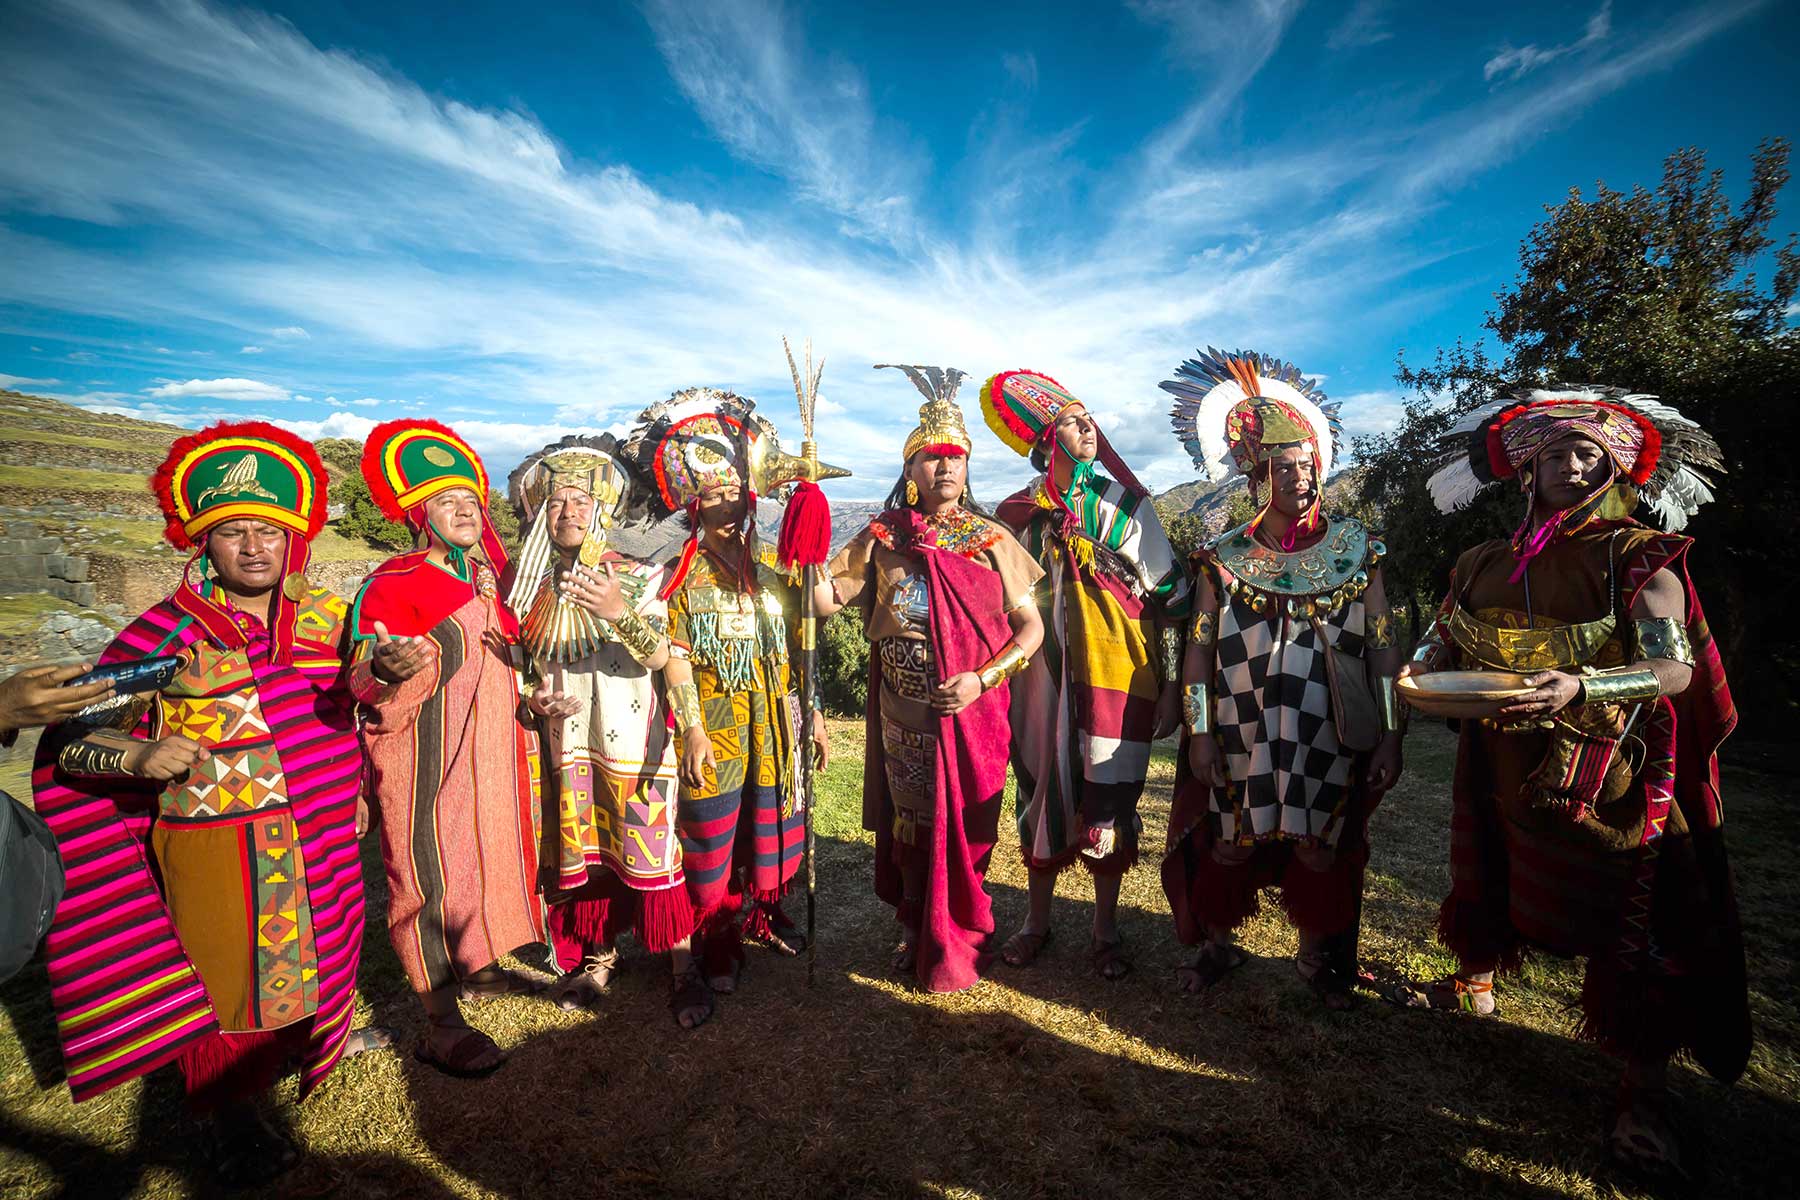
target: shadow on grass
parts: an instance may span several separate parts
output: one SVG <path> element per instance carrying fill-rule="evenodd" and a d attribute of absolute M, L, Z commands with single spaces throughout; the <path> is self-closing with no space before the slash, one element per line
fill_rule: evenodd
<path fill-rule="evenodd" d="M 864 1196 L 1397 1195 L 1603 1196 L 1620 1194 L 1601 1166 L 1599 1137 L 1616 1071 L 1609 1059 L 1567 1036 L 1576 975 L 1549 964 L 1502 988 L 1507 1020 L 1403 1012 L 1371 1000 L 1349 1014 L 1325 1013 L 1288 964 L 1293 938 L 1273 905 L 1244 931 L 1257 958 L 1203 998 L 1178 994 L 1172 976 L 1179 957 L 1150 857 L 1127 878 L 1121 921 L 1137 970 L 1116 985 L 1094 977 L 1084 955 L 1092 893 L 1080 873 L 1062 880 L 1054 916 L 1058 939 L 1030 970 L 999 968 L 966 994 L 931 998 L 888 974 L 892 914 L 870 894 L 873 849 L 855 835 L 847 790 L 822 814 L 820 936 L 815 986 L 806 986 L 806 963 L 752 949 L 743 985 L 699 1031 L 678 1031 L 666 1009 L 666 964 L 635 950 L 597 1011 L 565 1015 L 542 999 L 499 999 L 467 1011 L 512 1054 L 506 1068 L 485 1082 L 451 1081 L 410 1059 L 424 1023 L 385 935 L 379 852 L 368 846 L 369 915 L 358 1014 L 396 1027 L 400 1047 L 346 1062 L 308 1103 L 287 1111 L 310 1155 L 275 1194 L 399 1197 Z M 0 1121 L 0 1191 L 71 1197 L 204 1194 L 179 1138 L 180 1089 L 168 1075 L 87 1106 L 9 1085 Z M 1739 862 L 1755 927 L 1772 936 L 1751 954 L 1762 1044 L 1747 1083 L 1727 1091 L 1684 1070 L 1676 1082 L 1690 1116 L 1712 1139 L 1712 1191 L 1763 1194 L 1796 1168 L 1792 1005 L 1784 997 L 1794 906 L 1782 844 L 1759 838 Z M 1364 955 L 1396 975 L 1437 963 L 1426 937 L 1442 867 L 1445 804 L 1424 779 L 1378 813 Z M 42 973 L 35 968 L 0 990 L 39 1088 L 59 1075 Z M 1000 936 L 1017 926 L 1026 908 L 1016 840 L 1006 829 L 989 878 Z M 1773 792 L 1736 804 L 1738 830 L 1793 832 L 1794 824 Z M 1160 846 L 1167 799 L 1145 800 L 1146 847 Z M 1417 761 L 1427 777 L 1442 769 L 1442 747 L 1422 745 Z"/>

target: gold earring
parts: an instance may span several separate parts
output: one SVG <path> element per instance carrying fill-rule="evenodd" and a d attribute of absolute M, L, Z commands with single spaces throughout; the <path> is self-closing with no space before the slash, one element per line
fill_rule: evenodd
<path fill-rule="evenodd" d="M 905 498 L 908 506 L 916 505 L 919 499 L 919 494 L 916 482 L 909 478 L 906 482 L 905 491 Z"/>

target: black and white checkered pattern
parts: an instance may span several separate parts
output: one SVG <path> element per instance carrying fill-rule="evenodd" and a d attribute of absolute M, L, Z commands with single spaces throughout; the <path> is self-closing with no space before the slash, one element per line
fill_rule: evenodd
<path fill-rule="evenodd" d="M 1333 721 L 1325 652 L 1311 621 L 1271 611 L 1259 614 L 1243 600 L 1231 596 L 1221 610 L 1216 650 L 1216 718 L 1230 784 L 1229 795 L 1214 793 L 1212 803 L 1220 838 L 1319 837 L 1334 845 L 1342 824 L 1332 819 L 1346 798 L 1352 755 L 1340 746 Z M 1364 608 L 1359 598 L 1324 621 L 1335 643 L 1352 654 L 1362 653 Z"/>

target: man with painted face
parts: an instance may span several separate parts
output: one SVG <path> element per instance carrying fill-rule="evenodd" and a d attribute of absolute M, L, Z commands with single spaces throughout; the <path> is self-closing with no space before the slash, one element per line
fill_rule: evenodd
<path fill-rule="evenodd" d="M 895 908 L 902 931 L 892 965 L 934 992 L 961 990 L 976 982 L 982 949 L 995 928 L 983 880 L 998 828 L 1007 764 L 1009 685 L 1042 643 L 1042 625 L 1031 594 L 1043 572 L 1005 528 L 980 514 L 969 492 L 968 460 L 971 443 L 955 400 L 963 372 L 933 367 L 900 366 L 927 400 L 903 448 L 903 472 L 882 512 L 834 557 L 813 595 L 822 618 L 849 603 L 859 607 L 872 646 L 862 822 L 876 837 L 876 892 Z"/>
<path fill-rule="evenodd" d="M 1184 363 L 1162 387 L 1176 397 L 1173 427 L 1207 477 L 1220 482 L 1236 470 L 1249 478 L 1257 516 L 1196 552 L 1194 616 L 1183 668 L 1185 730 L 1162 877 L 1181 940 L 1198 948 L 1178 979 L 1185 991 L 1203 991 L 1246 960 L 1232 932 L 1257 909 L 1260 889 L 1276 885 L 1301 942 L 1295 968 L 1331 1009 L 1348 1008 L 1357 971 L 1355 951 L 1371 810 L 1401 774 L 1401 732 L 1392 686 L 1401 661 L 1379 565 L 1386 548 L 1362 523 L 1322 512 L 1322 491 L 1338 449 L 1338 408 L 1292 365 L 1254 352 L 1209 353 Z"/>
<path fill-rule="evenodd" d="M 653 489 L 649 496 L 653 516 L 684 515 L 690 532 L 657 593 L 667 602 L 669 658 L 663 670 L 676 727 L 679 783 L 678 829 L 687 890 L 694 909 L 698 961 L 677 975 L 670 1003 L 676 1019 L 684 1028 L 698 1025 L 713 1012 L 715 994 L 736 990 L 745 933 L 783 955 L 804 950 L 804 937 L 783 914 L 780 903 L 803 858 L 804 818 L 795 784 L 798 715 L 789 666 L 797 619 L 792 582 L 775 567 L 773 548 L 758 538 L 754 520 L 757 491 L 775 482 L 758 476 L 756 466 L 776 443 L 775 431 L 745 396 L 693 387 L 645 411 L 621 452 Z M 807 738 L 821 762 L 827 751 L 822 717 Z"/>
<path fill-rule="evenodd" d="M 301 1063 L 300 1096 L 309 1095 L 343 1055 L 387 1043 L 382 1031 L 350 1029 L 363 929 L 363 894 L 357 843 L 367 826 L 351 681 L 349 623 L 345 601 L 306 580 L 310 541 L 325 523 L 327 475 L 311 446 L 272 425 L 220 424 L 177 441 L 152 480 L 171 544 L 193 554 L 174 593 L 129 624 L 99 659 L 104 666 L 176 656 L 179 666 L 156 691 L 116 697 L 102 713 L 79 715 L 45 733 L 34 774 L 37 807 L 61 845 L 68 887 L 48 937 L 49 975 L 72 1095 L 83 1101 L 172 1060 L 180 1063 L 190 1108 L 211 1115 L 202 1150 L 223 1183 L 238 1187 L 265 1181 L 295 1162 L 294 1146 L 258 1116 L 258 1104 L 291 1058 Z M 397 681 L 417 668 L 406 656 L 389 649 L 377 661 Z"/>
<path fill-rule="evenodd" d="M 1736 722 L 1729 691 L 1684 561 L 1692 540 L 1675 533 L 1712 493 L 1704 472 L 1723 469 L 1717 446 L 1704 431 L 1655 398 L 1612 388 L 1558 385 L 1496 402 L 1471 414 L 1444 439 L 1445 461 L 1429 481 L 1435 503 L 1448 513 L 1492 483 L 1513 478 L 1527 497 L 1526 516 L 1514 535 L 1472 547 L 1457 559 L 1443 607 L 1405 673 L 1474 668 L 1525 672 L 1531 691 L 1509 702 L 1494 718 L 1462 722 L 1454 787 L 1450 893 L 1439 912 L 1438 937 L 1460 960 L 1452 977 L 1400 993 L 1412 1005 L 1493 1013 L 1495 972 L 1517 966 L 1526 946 L 1587 959 L 1580 1032 L 1627 1062 L 1607 1147 L 1626 1166 L 1680 1173 L 1680 1135 L 1667 1102 L 1666 1062 L 1681 1050 L 1726 1083 L 1742 1072 L 1751 1046 L 1742 947 L 1724 844 L 1715 752 Z M 1654 516 L 1666 533 L 1633 519 L 1640 509 Z"/>
<path fill-rule="evenodd" d="M 369 575 L 356 601 L 352 625 L 363 654 L 355 682 L 367 713 L 363 729 L 373 795 L 380 807 L 383 852 L 389 884 L 389 931 L 396 953 L 427 1013 L 429 1029 L 414 1055 L 422 1062 L 459 1079 L 489 1075 L 506 1061 L 498 1045 L 463 1020 L 458 1001 L 534 991 L 535 979 L 497 967 L 498 957 L 545 938 L 545 916 L 538 892 L 540 820 L 536 737 L 522 704 L 518 623 L 500 599 L 509 571 L 508 559 L 487 515 L 488 477 L 479 457 L 458 434 L 434 421 L 384 422 L 369 433 L 361 471 L 383 515 L 408 525 L 418 548 L 389 560 Z M 562 697 L 537 696 L 539 711 L 562 703 Z M 395 660 L 414 672 L 401 679 Z"/>
<path fill-rule="evenodd" d="M 676 819 L 676 752 L 660 676 L 669 658 L 663 567 L 624 555 L 611 543 L 620 528 L 644 515 L 642 488 L 629 472 L 612 435 L 566 438 L 526 458 L 510 477 L 509 492 L 525 533 L 509 604 L 519 616 L 531 673 L 542 683 L 531 704 L 541 719 L 545 760 L 545 881 L 554 892 L 549 913 L 552 948 L 563 975 L 553 995 L 563 1009 L 590 1008 L 607 988 L 618 964 L 617 935 L 630 928 L 650 953 L 671 952 L 677 978 L 688 969 L 693 922 Z"/>
<path fill-rule="evenodd" d="M 1148 774 L 1151 742 L 1174 732 L 1179 722 L 1182 627 L 1190 597 L 1188 575 L 1176 562 L 1150 498 L 1081 402 L 1046 375 L 1011 370 L 989 378 L 980 399 L 988 425 L 1011 449 L 1028 456 L 1043 475 L 999 505 L 997 515 L 1048 573 L 1037 600 L 1045 635 L 1045 648 L 1013 686 L 1012 745 L 1021 849 L 1029 871 L 1030 906 L 1025 924 L 1004 945 L 1001 956 L 1013 967 L 1030 964 L 1051 937 L 1051 906 L 1057 873 L 1079 861 L 1093 877 L 1095 908 L 1088 957 L 1093 969 L 1106 979 L 1121 979 L 1131 970 L 1115 920 L 1122 876 L 1137 860 L 1141 822 L 1136 809 Z"/>

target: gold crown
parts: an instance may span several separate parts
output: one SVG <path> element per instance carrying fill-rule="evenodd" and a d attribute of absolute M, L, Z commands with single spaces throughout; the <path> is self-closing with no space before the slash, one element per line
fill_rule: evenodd
<path fill-rule="evenodd" d="M 931 399 L 919 408 L 919 425 L 908 436 L 904 446 L 903 461 L 909 461 L 916 452 L 925 446 L 947 444 L 960 446 L 966 456 L 972 448 L 972 442 L 966 429 L 960 409 L 952 399 Z"/>

